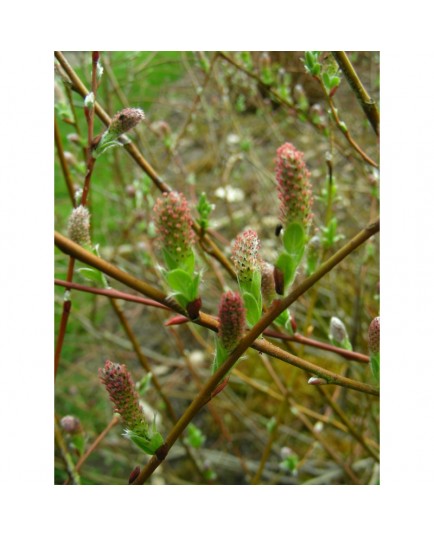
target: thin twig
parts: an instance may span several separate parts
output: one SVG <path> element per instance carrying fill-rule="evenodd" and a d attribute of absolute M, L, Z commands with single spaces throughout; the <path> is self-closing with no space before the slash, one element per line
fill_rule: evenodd
<path fill-rule="evenodd" d="M 92 452 L 94 452 L 101 442 L 106 437 L 110 430 L 120 422 L 120 417 L 115 414 L 110 422 L 105 428 L 97 437 L 94 441 L 80 458 L 77 462 L 76 466 L 76 470 L 79 471 L 82 466 Z"/>
<path fill-rule="evenodd" d="M 59 160 L 71 202 L 74 208 L 76 205 L 75 196 L 73 182 L 69 168 L 65 158 L 62 141 L 58 124 L 56 116 L 54 121 L 55 129 L 55 142 Z"/>
<path fill-rule="evenodd" d="M 376 103 L 370 96 L 363 85 L 358 76 L 346 53 L 343 51 L 333 51 L 332 54 L 342 71 L 350 86 L 354 92 L 361 105 L 377 136 L 379 136 L 379 128 L 380 118 L 378 109 Z"/>
<path fill-rule="evenodd" d="M 348 350 L 326 343 L 309 338 L 297 333 L 290 335 L 268 329 L 264 331 L 264 336 L 286 340 L 301 344 L 308 346 L 319 348 L 323 350 L 335 353 L 345 358 L 345 359 L 365 363 L 370 363 L 370 358 L 366 355 Z"/>
<path fill-rule="evenodd" d="M 171 309 L 154 300 L 126 293 L 113 289 L 103 289 L 94 287 L 90 287 L 76 283 L 66 281 L 57 279 L 54 279 L 55 285 L 62 286 L 67 288 L 97 295 L 103 295 L 112 298 L 121 299 L 126 301 L 140 303 L 144 305 L 155 307 L 170 311 Z"/>
<path fill-rule="evenodd" d="M 335 105 L 332 97 L 330 93 L 327 89 L 322 78 L 319 75 L 315 77 L 319 82 L 330 107 L 331 112 L 337 126 L 349 143 L 363 159 L 366 162 L 373 167 L 379 169 L 379 164 L 368 156 L 363 150 L 357 143 L 351 135 L 348 129 L 348 127 L 343 125 L 339 116 L 338 111 Z"/>
<path fill-rule="evenodd" d="M 85 106 L 85 113 L 88 125 L 87 169 L 81 200 L 81 204 L 85 206 L 87 201 L 90 189 L 90 183 L 95 161 L 92 155 L 91 145 L 92 145 L 94 121 L 94 113 L 95 107 L 91 106 L 90 110 Z M 65 293 L 65 298 L 63 304 L 62 314 L 56 344 L 55 353 L 54 372 L 56 377 L 67 327 L 70 310 L 72 305 L 69 292 Z M 92 52 L 92 88 L 95 100 L 96 98 L 96 92 L 97 88 L 96 73 L 99 55 L 97 52 Z M 69 260 L 67 276 L 66 281 L 72 281 L 75 259 L 71 256 Z"/>

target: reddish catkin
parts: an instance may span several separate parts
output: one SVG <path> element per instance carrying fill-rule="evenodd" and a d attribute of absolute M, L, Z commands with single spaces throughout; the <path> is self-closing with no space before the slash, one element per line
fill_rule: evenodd
<path fill-rule="evenodd" d="M 219 320 L 219 326 L 218 335 L 223 347 L 229 352 L 234 348 L 242 338 L 245 328 L 246 316 L 243 301 L 239 293 L 230 291 L 228 291 L 222 295 L 220 303 L 218 316 Z"/>
<path fill-rule="evenodd" d="M 310 181 L 310 173 L 304 161 L 304 154 L 296 149 L 291 143 L 284 143 L 277 151 L 276 166 L 275 170 L 276 176 L 278 195 L 280 202 L 280 211 L 279 215 L 281 223 L 284 227 L 293 222 L 297 222 L 301 224 L 306 228 L 308 227 L 312 218 L 311 208 L 313 203 L 312 189 Z"/>
<path fill-rule="evenodd" d="M 232 258 L 239 280 L 243 282 L 251 282 L 254 273 L 260 270 L 260 264 L 261 260 L 259 256 L 260 241 L 256 232 L 250 229 L 248 229 L 236 237 L 232 249 Z"/>
<path fill-rule="evenodd" d="M 163 194 L 156 202 L 153 211 L 157 231 L 162 247 L 179 263 L 187 257 L 195 240 L 195 235 L 192 227 L 193 221 L 187 201 L 184 194 L 173 191 L 172 192 Z"/>
<path fill-rule="evenodd" d="M 135 432 L 140 435 L 146 436 L 148 426 L 143 411 L 140 405 L 138 395 L 131 377 L 125 365 L 121 365 L 107 360 L 104 367 L 99 369 L 98 373 L 101 381 L 105 386 L 110 398 L 114 405 L 114 411 L 120 414 L 125 425 L 128 429 Z"/>

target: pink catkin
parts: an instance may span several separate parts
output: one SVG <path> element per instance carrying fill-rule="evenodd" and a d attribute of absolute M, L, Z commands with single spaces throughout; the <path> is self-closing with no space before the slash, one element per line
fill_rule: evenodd
<path fill-rule="evenodd" d="M 293 222 L 300 222 L 304 227 L 308 227 L 312 218 L 311 208 L 313 203 L 312 189 L 310 181 L 310 173 L 304 161 L 304 154 L 296 149 L 291 143 L 284 143 L 277 151 L 276 166 L 275 170 L 280 208 L 279 218 L 284 227 Z"/>
<path fill-rule="evenodd" d="M 111 400 L 114 405 L 114 411 L 120 414 L 127 428 L 139 434 L 146 434 L 147 430 L 147 425 L 143 411 L 139 403 L 138 395 L 130 375 L 125 365 L 121 365 L 107 360 L 104 367 L 99 369 L 99 377 L 101 381 L 105 386 Z"/>
<path fill-rule="evenodd" d="M 243 335 L 245 327 L 245 310 L 242 298 L 239 293 L 230 291 L 228 291 L 222 295 L 220 303 L 218 316 L 219 320 L 219 326 L 218 335 L 224 348 L 230 352 L 239 342 Z"/>
<path fill-rule="evenodd" d="M 240 281 L 248 282 L 252 281 L 253 273 L 260 270 L 260 264 L 261 260 L 259 255 L 260 243 L 257 233 L 254 231 L 249 229 L 238 235 L 236 238 L 232 248 L 232 260 L 234 263 L 237 274 Z"/>
<path fill-rule="evenodd" d="M 162 247 L 168 251 L 174 259 L 180 262 L 188 255 L 195 240 L 195 235 L 192 227 L 193 221 L 186 198 L 183 194 L 176 192 L 165 193 L 156 202 L 154 208 L 154 219 L 157 231 Z"/>

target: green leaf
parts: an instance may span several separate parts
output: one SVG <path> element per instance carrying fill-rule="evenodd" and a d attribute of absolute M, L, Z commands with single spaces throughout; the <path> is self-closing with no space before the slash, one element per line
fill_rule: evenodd
<path fill-rule="evenodd" d="M 288 317 L 285 323 L 285 328 L 288 332 L 290 335 L 294 335 L 294 332 L 291 321 L 291 314 L 289 310 L 287 310 L 288 314 Z"/>
<path fill-rule="evenodd" d="M 243 293 L 243 297 L 244 303 L 246 310 L 246 315 L 247 321 L 250 327 L 256 324 L 259 319 L 260 319 L 262 312 L 261 304 L 259 303 L 251 293 L 247 292 Z"/>
<path fill-rule="evenodd" d="M 210 63 L 208 59 L 204 56 L 201 56 L 199 59 L 199 63 L 201 67 L 204 71 L 206 73 L 208 73 L 210 68 Z"/>
<path fill-rule="evenodd" d="M 315 62 L 315 59 L 312 52 L 310 51 L 306 51 L 305 54 L 305 63 L 307 67 L 311 70 Z"/>
<path fill-rule="evenodd" d="M 177 295 L 181 295 L 187 299 L 187 303 L 194 300 L 197 296 L 197 293 L 200 281 L 200 274 L 191 275 L 185 271 L 180 269 L 176 269 L 164 273 L 164 276 L 169 286 Z"/>
<path fill-rule="evenodd" d="M 176 291 L 181 292 L 185 294 L 186 289 L 192 285 L 192 279 L 189 273 L 183 270 L 179 269 L 175 269 L 165 273 L 166 279 L 172 290 Z"/>
<path fill-rule="evenodd" d="M 376 382 L 379 383 L 380 379 L 380 355 L 379 353 L 375 353 L 370 356 L 370 360 L 371 370 L 373 375 Z"/>
<path fill-rule="evenodd" d="M 156 450 L 163 445 L 164 441 L 162 436 L 158 432 L 154 432 L 149 438 L 145 438 L 141 436 L 130 430 L 127 430 L 125 435 L 142 450 L 146 453 L 151 455 L 155 454 Z"/>
<path fill-rule="evenodd" d="M 242 51 L 244 52 L 240 52 L 240 57 L 243 63 L 247 70 L 252 70 L 253 66 L 253 63 L 250 52 L 248 52 Z"/>
<path fill-rule="evenodd" d="M 321 69 L 321 65 L 318 63 L 316 63 L 313 67 L 311 73 L 313 74 L 311 75 L 318 76 L 316 75 L 320 74 Z"/>
<path fill-rule="evenodd" d="M 252 279 L 250 292 L 251 292 L 258 302 L 262 294 L 261 293 L 261 273 L 258 269 L 258 271 L 254 272 Z"/>
<path fill-rule="evenodd" d="M 204 443 L 206 439 L 206 437 L 199 428 L 194 425 L 195 424 L 190 423 L 187 428 L 187 441 L 192 447 L 197 449 L 201 447 Z"/>
<path fill-rule="evenodd" d="M 295 222 L 288 225 L 284 231 L 283 236 L 283 244 L 286 251 L 293 258 L 297 265 L 299 264 L 303 255 L 306 241 L 306 238 L 304 228 L 299 222 Z"/>
<path fill-rule="evenodd" d="M 315 76 L 316 76 L 320 73 L 321 67 L 321 66 L 318 62 L 319 52 L 315 51 L 306 51 L 305 54 L 305 65 L 306 71 Z"/>
<path fill-rule="evenodd" d="M 340 121 L 339 124 L 339 126 L 341 130 L 343 133 L 347 133 L 348 131 L 348 129 L 345 122 L 344 121 Z"/>
<path fill-rule="evenodd" d="M 103 153 L 109 149 L 116 147 L 123 146 L 123 143 L 117 140 L 107 140 L 109 141 L 102 142 L 92 151 L 92 155 L 95 159 L 102 155 Z"/>
<path fill-rule="evenodd" d="M 270 68 L 264 68 L 261 73 L 261 81 L 266 85 L 271 85 L 273 82 L 273 77 L 272 72 Z"/>
<path fill-rule="evenodd" d="M 275 322 L 286 330 L 290 335 L 294 334 L 291 322 L 291 317 L 290 310 L 286 309 L 276 318 Z"/>
<path fill-rule="evenodd" d="M 168 269 L 169 270 L 173 270 L 177 268 L 178 267 L 178 263 L 177 261 L 171 254 L 167 249 L 163 249 L 162 253 L 163 253 L 164 260 L 165 264 Z"/>
<path fill-rule="evenodd" d="M 283 327 L 285 327 L 288 320 L 290 323 L 290 315 L 288 310 L 286 309 L 276 318 L 275 322 L 279 325 Z"/>
<path fill-rule="evenodd" d="M 209 225 L 209 215 L 215 207 L 215 205 L 208 202 L 207 197 L 205 192 L 202 192 L 197 205 L 197 210 L 200 216 L 198 223 L 202 229 L 206 230 Z"/>
<path fill-rule="evenodd" d="M 275 417 L 273 415 L 268 421 L 266 425 L 267 430 L 270 435 L 275 429 L 277 425 L 277 421 Z"/>
<path fill-rule="evenodd" d="M 332 76 L 330 80 L 330 89 L 332 89 L 340 84 L 340 80 L 339 76 L 335 76 L 337 75 L 333 76 Z"/>
<path fill-rule="evenodd" d="M 229 353 L 222 345 L 220 340 L 216 335 L 215 340 L 216 352 L 213 363 L 212 368 L 212 374 L 214 374 L 217 370 L 224 362 L 227 358 L 229 354 Z"/>
<path fill-rule="evenodd" d="M 251 149 L 252 145 L 252 143 L 250 139 L 249 138 L 245 138 L 240 141 L 240 147 L 241 151 L 246 152 L 247 152 Z"/>
<path fill-rule="evenodd" d="M 199 288 L 201 280 L 201 273 L 195 273 L 193 280 L 192 287 L 191 291 L 192 291 L 193 296 L 192 300 L 196 299 L 199 295 Z"/>
<path fill-rule="evenodd" d="M 180 305 L 185 309 L 187 308 L 187 306 L 192 300 L 189 299 L 185 297 L 185 295 L 179 292 L 175 292 L 171 294 L 172 298 L 173 296 L 179 304 Z"/>
<path fill-rule="evenodd" d="M 85 439 L 82 432 L 78 434 L 74 435 L 71 437 L 71 441 L 73 445 L 77 450 L 80 456 L 82 456 L 84 452 L 85 448 Z"/>
<path fill-rule="evenodd" d="M 292 454 L 288 456 L 279 464 L 280 468 L 288 471 L 292 474 L 296 474 L 297 472 L 296 468 L 299 462 L 298 456 L 296 454 Z"/>
<path fill-rule="evenodd" d="M 262 293 L 261 292 L 261 273 L 258 269 L 258 271 L 253 272 L 251 281 L 245 281 L 241 279 L 238 279 L 239 286 L 242 293 L 246 292 L 252 294 L 258 302 L 261 300 Z M 262 305 L 262 300 L 261 303 Z"/>
<path fill-rule="evenodd" d="M 86 279 L 90 281 L 92 281 L 104 287 L 106 286 L 106 279 L 103 273 L 98 270 L 94 268 L 89 268 L 85 267 L 87 268 L 79 268 L 77 271 Z"/>
<path fill-rule="evenodd" d="M 195 263 L 195 257 L 193 251 L 191 250 L 188 252 L 186 257 L 180 261 L 180 260 L 172 255 L 167 249 L 163 249 L 163 255 L 166 266 L 170 270 L 174 270 L 178 268 L 182 269 L 193 275 L 194 271 Z"/>
<path fill-rule="evenodd" d="M 203 473 L 205 478 L 210 481 L 216 480 L 217 476 L 217 474 L 214 470 L 210 469 L 205 469 L 204 473 Z"/>
<path fill-rule="evenodd" d="M 276 267 L 282 271 L 284 280 L 284 284 L 283 295 L 287 288 L 292 282 L 294 278 L 297 266 L 294 261 L 290 254 L 286 252 L 282 252 L 279 256 L 276 263 Z"/>
<path fill-rule="evenodd" d="M 337 227 L 338 223 L 336 218 L 334 216 L 329 222 L 328 227 L 322 227 L 322 233 L 321 240 L 324 245 L 328 248 L 332 247 L 333 245 L 344 237 L 342 234 L 337 234 Z"/>

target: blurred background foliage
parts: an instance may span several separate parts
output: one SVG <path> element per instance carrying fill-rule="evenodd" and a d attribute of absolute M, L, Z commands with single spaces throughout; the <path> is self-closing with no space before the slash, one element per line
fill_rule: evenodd
<path fill-rule="evenodd" d="M 323 240 L 321 254 L 327 258 L 378 214 L 378 175 L 349 145 L 328 114 L 328 105 L 319 83 L 304 71 L 304 52 L 225 52 L 235 64 L 210 52 L 102 52 L 101 57 L 104 72 L 96 99 L 111 116 L 126 106 L 143 108 L 147 120 L 130 134 L 143 155 L 171 187 L 185 193 L 197 219 L 195 208 L 202 191 L 215 207 L 210 216 L 210 234 L 228 257 L 232 239 L 248 226 L 260 234 L 262 258 L 273 263 L 277 253 L 278 203 L 274 175 L 275 150 L 287 140 L 303 152 L 311 173 L 315 199 L 312 231 Z M 376 451 L 379 439 L 379 401 L 367 395 L 330 386 L 323 390 L 307 385 L 307 374 L 275 360 L 270 365 L 291 396 L 285 401 L 259 353 L 251 349 L 236 368 L 226 389 L 198 414 L 184 438 L 192 447 L 201 470 L 196 472 L 179 443 L 151 479 L 151 483 L 182 484 L 210 482 L 220 484 L 247 484 L 255 477 L 265 450 L 269 449 L 259 482 L 282 484 L 365 484 L 378 482 L 378 463 L 350 433 L 323 394 L 327 392 L 356 429 Z M 57 419 L 70 414 L 80 419 L 88 447 L 112 419 L 112 407 L 96 373 L 107 359 L 126 364 L 137 382 L 146 375 L 107 297 L 72 291 L 72 306 L 56 384 L 55 410 Z M 122 148 L 109 151 L 97 160 L 92 178 L 90 202 L 93 244 L 99 244 L 102 257 L 158 288 L 164 288 L 158 269 L 159 256 L 151 212 L 160 191 Z M 354 350 L 367 355 L 367 329 L 372 318 L 379 315 L 379 239 L 375 236 L 300 298 L 291 310 L 300 333 L 327 342 L 330 318 L 335 315 L 345 322 Z M 209 375 L 212 359 L 213 333 L 191 324 L 165 328 L 168 313 L 135 303 L 119 302 L 163 389 L 179 417 Z M 80 469 L 82 484 L 126 484 L 134 465 L 145 465 L 147 457 L 121 436 L 122 426 L 117 424 Z M 82 188 L 85 171 L 84 149 L 87 133 L 82 98 L 69 89 L 57 68 L 55 80 L 55 111 L 65 153 L 76 189 Z M 378 140 L 344 77 L 333 99 L 343 120 L 363 150 L 378 162 Z M 372 384 L 369 367 L 317 349 L 290 343 L 290 351 L 328 369 Z M 203 310 L 215 315 L 223 286 L 237 288 L 216 261 L 200 253 L 201 267 L 204 271 L 202 287 Z M 379 54 L 375 52 L 347 53 L 373 100 L 379 102 Z M 57 156 L 55 160 L 55 229 L 65 234 L 71 203 Z M 172 426 L 158 393 L 150 385 L 143 396 L 151 417 L 156 414 L 163 437 Z M 90 88 L 91 60 L 90 52 L 70 52 L 64 54 L 86 85 Z M 55 253 L 55 277 L 65 279 L 68 258 L 57 249 Z M 56 448 L 55 483 L 63 483 L 68 477 L 60 450 Z M 63 288 L 56 287 L 55 323 L 57 332 L 62 310 Z M 332 240 L 327 244 L 325 229 L 333 218 L 337 226 Z M 64 438 L 74 461 L 79 458 L 67 434 Z M 333 66 L 332 54 L 323 52 L 321 62 Z M 92 286 L 76 270 L 73 281 Z M 330 199 L 330 168 L 334 178 L 335 196 Z M 129 291 L 116 281 L 110 282 L 114 289 Z M 324 447 L 323 442 L 336 453 L 339 464 Z M 351 467 L 356 479 L 351 479 L 343 466 Z M 96 118 L 95 134 L 105 129 Z M 298 281 L 306 277 L 306 271 L 300 270 Z"/>

